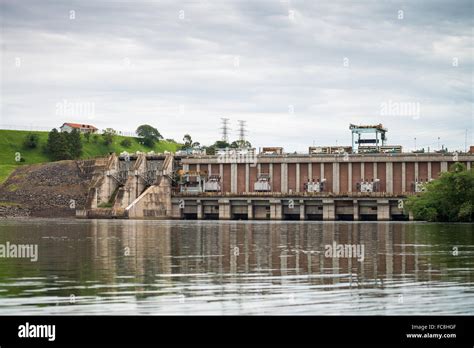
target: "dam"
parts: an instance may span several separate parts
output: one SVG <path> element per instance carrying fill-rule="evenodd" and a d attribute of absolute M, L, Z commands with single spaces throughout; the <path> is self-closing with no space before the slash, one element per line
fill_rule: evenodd
<path fill-rule="evenodd" d="M 85 209 L 76 211 L 76 217 L 91 218 L 167 219 L 272 220 L 330 220 L 370 221 L 409 220 L 413 218 L 403 209 L 406 198 L 423 191 L 426 184 L 448 170 L 456 162 L 463 163 L 469 170 L 474 160 L 474 153 L 423 152 L 417 153 L 402 152 L 400 146 L 389 146 L 379 139 L 374 139 L 375 145 L 367 146 L 367 141 L 355 138 L 353 130 L 353 147 L 310 147 L 308 153 L 285 153 L 282 147 L 270 147 L 257 149 L 221 149 L 212 155 L 201 152 L 182 152 L 161 154 L 145 153 L 111 155 L 107 158 L 97 160 L 87 198 Z M 355 149 L 354 144 L 365 144 Z"/>

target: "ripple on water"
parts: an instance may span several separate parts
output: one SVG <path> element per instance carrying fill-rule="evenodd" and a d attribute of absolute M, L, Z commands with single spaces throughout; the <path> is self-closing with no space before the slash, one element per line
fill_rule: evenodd
<path fill-rule="evenodd" d="M 33 220 L 0 222 L 0 241 L 38 243 L 40 256 L 37 262 L 0 258 L 0 315 L 68 314 L 73 315 L 96 314 L 183 314 L 374 315 L 397 315 L 430 314 L 449 315 L 474 314 L 474 239 L 471 227 L 462 225 L 421 224 L 333 223 L 237 222 L 143 221 Z M 352 243 L 365 245 L 365 262 L 344 258 L 326 258 L 324 247 L 334 241 L 340 244 Z M 461 252 L 453 258 L 451 245 L 456 245 Z"/>

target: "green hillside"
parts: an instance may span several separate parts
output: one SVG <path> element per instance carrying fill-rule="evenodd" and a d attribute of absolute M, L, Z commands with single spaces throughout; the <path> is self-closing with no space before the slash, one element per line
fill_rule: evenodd
<path fill-rule="evenodd" d="M 43 152 L 48 138 L 48 132 L 32 131 L 0 130 L 0 183 L 2 183 L 15 168 L 19 165 L 49 162 L 52 160 Z M 173 142 L 161 141 L 155 144 L 154 148 L 149 148 L 139 143 L 139 138 L 120 136 L 115 136 L 112 144 L 108 146 L 105 145 L 100 134 L 96 143 L 91 135 L 89 143 L 82 135 L 83 150 L 81 158 L 83 159 L 104 156 L 111 152 L 119 153 L 126 151 L 130 153 L 138 151 L 148 152 L 153 151 L 157 153 L 166 151 L 173 152 L 179 149 L 181 145 Z M 39 137 L 39 146 L 34 149 L 28 149 L 23 146 L 23 141 L 28 133 L 36 133 Z M 119 144 L 123 139 L 131 139 L 131 147 L 124 147 Z M 21 162 L 16 162 L 16 154 L 19 153 L 24 160 Z"/>

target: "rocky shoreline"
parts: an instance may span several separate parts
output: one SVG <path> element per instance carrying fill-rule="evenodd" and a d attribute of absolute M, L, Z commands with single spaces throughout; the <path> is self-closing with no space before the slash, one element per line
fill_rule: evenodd
<path fill-rule="evenodd" d="M 22 208 L 19 206 L 0 206 L 0 219 L 3 218 L 25 218 L 29 217 L 31 213 L 30 210 Z"/>
<path fill-rule="evenodd" d="M 76 209 L 83 209 L 86 201 L 88 189 L 94 168 L 94 159 L 85 161 L 63 161 L 41 164 L 19 166 L 0 187 L 0 218 L 46 217 L 74 217 Z"/>

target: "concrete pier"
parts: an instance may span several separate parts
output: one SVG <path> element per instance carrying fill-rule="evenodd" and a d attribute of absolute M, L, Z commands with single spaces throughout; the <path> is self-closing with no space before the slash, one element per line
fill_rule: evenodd
<path fill-rule="evenodd" d="M 259 196 L 253 197 L 244 197 L 238 196 L 222 198 L 214 197 L 172 197 L 171 202 L 171 218 L 199 219 L 246 220 L 256 219 L 261 220 L 317 220 L 332 221 L 336 220 L 369 221 L 409 220 L 409 215 L 397 207 L 400 198 L 377 198 L 365 197 L 348 199 L 343 197 L 328 198 L 314 197 L 301 197 L 287 195 L 283 197 L 268 198 Z M 184 203 L 185 209 L 180 209 L 179 205 Z"/>
<path fill-rule="evenodd" d="M 353 220 L 355 221 L 359 221 L 359 207 L 358 202 L 357 200 L 353 200 Z"/>
<path fill-rule="evenodd" d="M 227 220 L 231 219 L 231 211 L 230 200 L 228 199 L 220 199 L 218 200 L 219 208 L 219 219 L 222 220 Z"/>
<path fill-rule="evenodd" d="M 273 220 L 281 220 L 282 218 L 282 207 L 281 200 L 279 199 L 271 199 L 270 202 L 270 219 Z"/>
<path fill-rule="evenodd" d="M 389 200 L 386 200 L 382 199 L 377 202 L 377 220 L 380 221 L 386 221 L 390 220 L 390 211 Z"/>
<path fill-rule="evenodd" d="M 334 200 L 332 199 L 323 199 L 323 220 L 335 220 L 335 207 Z"/>

